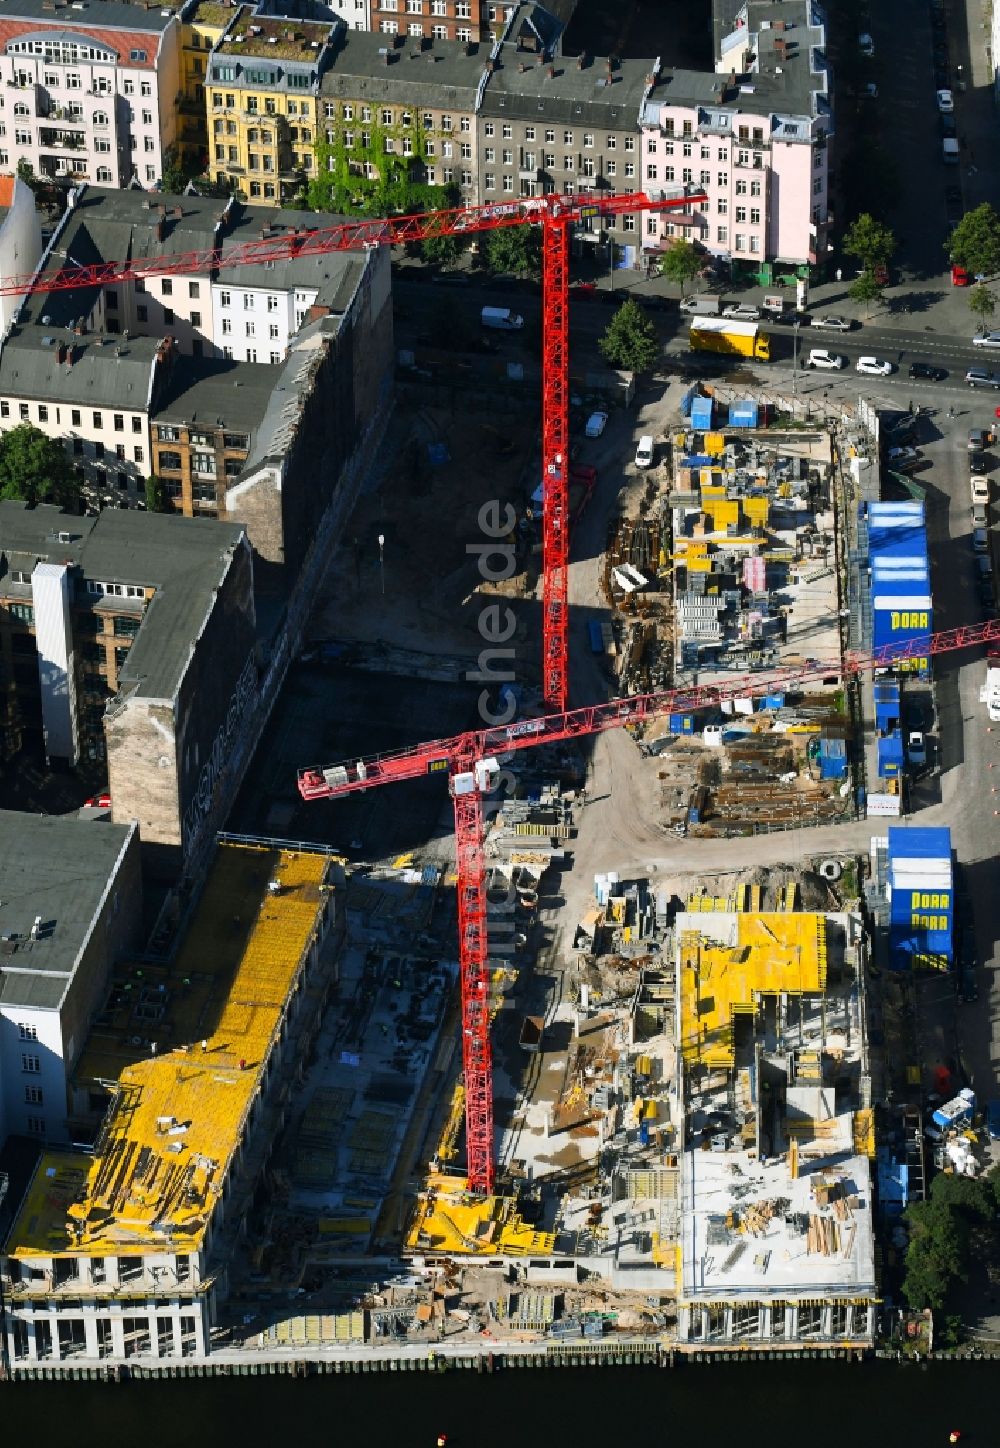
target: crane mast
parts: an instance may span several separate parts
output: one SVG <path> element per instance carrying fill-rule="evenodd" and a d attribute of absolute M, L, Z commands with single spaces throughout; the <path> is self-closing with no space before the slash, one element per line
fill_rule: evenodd
<path fill-rule="evenodd" d="M 740 677 L 725 684 L 664 691 L 526 718 L 511 724 L 464 733 L 350 763 L 301 769 L 298 778 L 299 795 L 306 801 L 333 798 L 390 783 L 447 771 L 454 808 L 457 874 L 460 976 L 462 997 L 463 1064 L 466 1093 L 466 1150 L 468 1190 L 481 1195 L 491 1195 L 495 1181 L 491 1047 L 489 1029 L 489 980 L 484 843 L 484 797 L 494 785 L 499 771 L 494 755 L 522 751 L 649 722 L 670 713 L 718 706 L 727 701 L 815 683 L 831 676 L 846 677 L 1000 640 L 1000 621 L 991 621 L 927 635 L 865 653 L 848 653 L 842 662 L 814 660 L 805 666 Z"/>

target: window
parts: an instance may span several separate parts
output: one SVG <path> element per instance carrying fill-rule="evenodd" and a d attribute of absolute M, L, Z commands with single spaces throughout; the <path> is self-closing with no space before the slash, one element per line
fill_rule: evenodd
<path fill-rule="evenodd" d="M 484 190 L 491 191 L 495 189 L 495 173 L 485 173 L 484 178 Z"/>
<path fill-rule="evenodd" d="M 735 239 L 735 249 L 739 252 L 746 252 L 746 239 L 745 235 L 741 233 L 737 233 Z"/>
<path fill-rule="evenodd" d="M 43 404 L 39 404 L 38 413 L 39 422 L 48 422 L 48 407 Z"/>
<path fill-rule="evenodd" d="M 717 172 L 717 184 L 719 187 L 728 188 L 728 172 Z"/>
<path fill-rule="evenodd" d="M 728 211 L 728 202 L 726 198 L 719 198 L 717 202 L 717 213 L 720 215 L 726 215 Z"/>
<path fill-rule="evenodd" d="M 658 167 L 654 164 L 647 164 L 646 173 L 646 178 L 654 181 L 658 179 Z"/>
<path fill-rule="evenodd" d="M 250 337 L 255 335 L 255 323 L 252 321 L 248 321 L 245 325 L 245 332 L 246 336 Z"/>
<path fill-rule="evenodd" d="M 818 177 L 813 180 L 813 194 L 818 195 L 822 193 L 823 189 L 823 178 Z"/>
<path fill-rule="evenodd" d="M 231 295 L 229 291 L 222 291 L 220 294 L 220 306 L 227 309 L 231 304 Z"/>
<path fill-rule="evenodd" d="M 25 1104 L 38 1106 L 43 1104 L 43 1092 L 40 1087 L 30 1086 L 24 1087 L 24 1098 Z"/>
<path fill-rule="evenodd" d="M 761 211 L 757 207 L 750 210 L 750 222 L 754 225 L 759 225 L 761 220 Z"/>
<path fill-rule="evenodd" d="M 634 179 L 635 175 L 635 162 L 626 162 L 624 172 L 626 179 Z"/>
<path fill-rule="evenodd" d="M 690 167 L 683 168 L 681 173 L 682 181 L 686 184 L 691 184 L 693 173 Z"/>
<path fill-rule="evenodd" d="M 272 341 L 278 339 L 280 331 L 279 326 L 275 324 L 269 324 L 269 336 Z"/>
<path fill-rule="evenodd" d="M 158 467 L 162 470 L 180 471 L 181 467 L 181 456 L 179 452 L 171 451 L 160 451 L 158 462 Z"/>
<path fill-rule="evenodd" d="M 26 1118 L 26 1128 L 29 1134 L 40 1136 L 44 1136 L 46 1131 L 45 1119 L 30 1114 Z"/>
<path fill-rule="evenodd" d="M 32 605 L 17 603 L 9 603 L 7 606 L 8 612 L 12 617 L 26 624 L 34 624 L 34 610 Z M 37 1035 L 34 1027 L 19 1027 L 21 1040 L 37 1040 Z M 23 1034 L 23 1030 L 29 1030 L 33 1033 L 29 1035 Z"/>
<path fill-rule="evenodd" d="M 746 224 L 747 212 L 745 206 L 737 206 L 735 212 L 735 217 L 737 224 Z"/>
<path fill-rule="evenodd" d="M 27 1074 L 40 1074 L 40 1056 L 33 1054 L 21 1054 L 21 1071 Z"/>
<path fill-rule="evenodd" d="M 760 238 L 753 234 L 750 238 L 750 249 L 751 253 L 760 253 Z"/>
<path fill-rule="evenodd" d="M 19 403 L 19 416 L 22 421 L 29 421 L 29 408 L 27 403 Z"/>
<path fill-rule="evenodd" d="M 81 426 L 82 422 L 81 412 L 77 409 L 71 409 L 71 425 L 76 426 Z"/>
<path fill-rule="evenodd" d="M 625 151 L 630 152 L 635 150 L 635 136 L 626 135 L 624 138 L 624 147 Z"/>
<path fill-rule="evenodd" d="M 255 294 L 246 291 L 243 295 L 243 302 L 244 310 L 253 310 L 255 306 Z"/>
<path fill-rule="evenodd" d="M 495 134 L 495 127 L 493 122 L 486 122 L 484 125 L 484 135 L 487 137 L 493 137 Z"/>
<path fill-rule="evenodd" d="M 144 459 L 143 448 L 142 446 L 135 446 L 133 450 L 133 455 L 135 463 L 142 463 Z"/>
<path fill-rule="evenodd" d="M 636 219 L 634 215 L 624 215 L 622 219 L 623 230 L 626 232 L 634 232 L 636 229 Z"/>
<path fill-rule="evenodd" d="M 503 177 L 503 191 L 508 193 L 513 191 L 513 176 L 505 174 Z"/>
<path fill-rule="evenodd" d="M 606 175 L 610 178 L 616 175 L 617 166 L 615 160 L 611 159 L 606 161 L 605 166 Z"/>
<path fill-rule="evenodd" d="M 725 225 L 717 227 L 717 242 L 724 244 L 728 242 L 728 229 Z"/>
<path fill-rule="evenodd" d="M 753 197 L 760 197 L 762 193 L 761 182 L 755 179 L 751 181 L 750 190 L 750 195 Z"/>

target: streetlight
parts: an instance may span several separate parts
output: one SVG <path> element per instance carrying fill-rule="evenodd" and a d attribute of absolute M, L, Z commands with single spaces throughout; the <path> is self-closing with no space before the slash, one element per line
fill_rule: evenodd
<path fill-rule="evenodd" d="M 799 338 L 800 320 L 796 319 L 793 325 L 793 415 L 795 410 L 794 405 L 797 399 L 798 346 Z"/>
<path fill-rule="evenodd" d="M 377 539 L 379 550 L 379 559 L 380 571 L 381 591 L 383 598 L 385 594 L 384 567 L 384 548 L 385 538 L 384 534 L 380 533 Z"/>

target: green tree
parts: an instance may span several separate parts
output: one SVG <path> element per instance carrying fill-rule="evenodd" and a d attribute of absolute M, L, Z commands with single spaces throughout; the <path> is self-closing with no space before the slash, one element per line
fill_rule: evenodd
<path fill-rule="evenodd" d="M 442 235 L 429 238 L 420 244 L 420 252 L 424 260 L 430 263 L 440 265 L 447 265 L 455 261 L 462 252 L 462 241 L 456 236 Z"/>
<path fill-rule="evenodd" d="M 155 474 L 145 478 L 144 488 L 147 511 L 164 513 L 172 511 L 169 495 L 164 480 Z"/>
<path fill-rule="evenodd" d="M 848 288 L 848 295 L 852 300 L 864 304 L 866 319 L 870 314 L 870 310 L 872 303 L 882 300 L 882 289 L 871 271 L 865 269 L 861 274 Z"/>
<path fill-rule="evenodd" d="M 30 424 L 23 423 L 0 436 L 0 498 L 7 500 L 21 500 L 33 505 L 44 502 L 78 510 L 82 491 L 82 485 L 61 443 L 49 437 Z"/>
<path fill-rule="evenodd" d="M 964 215 L 944 245 L 951 260 L 965 266 L 972 274 L 994 275 L 1000 271 L 1000 216 L 989 202 L 985 202 Z"/>
<path fill-rule="evenodd" d="M 866 211 L 856 219 L 845 235 L 842 246 L 844 253 L 860 260 L 864 270 L 873 271 L 879 263 L 887 266 L 896 248 L 896 239 L 891 229 Z"/>
<path fill-rule="evenodd" d="M 972 1179 L 952 1173 L 940 1173 L 934 1178 L 928 1200 L 910 1205 L 905 1215 L 910 1232 L 903 1289 L 907 1301 L 912 1308 L 930 1307 L 935 1310 L 943 1309 L 956 1283 L 967 1281 L 971 1257 L 987 1259 L 995 1255 L 997 1207 L 1000 1196 L 1000 1173 L 995 1169 L 984 1178 Z"/>
<path fill-rule="evenodd" d="M 507 273 L 518 275 L 539 276 L 541 269 L 541 232 L 539 228 L 528 225 L 501 228 L 484 235 L 483 253 L 487 267 L 495 273 Z"/>
<path fill-rule="evenodd" d="M 17 177 L 23 181 L 34 191 L 41 185 L 40 178 L 36 176 L 30 164 L 26 159 L 22 158 L 17 164 L 16 171 Z"/>
<path fill-rule="evenodd" d="M 617 310 L 599 341 L 600 350 L 610 365 L 618 369 L 640 373 L 648 372 L 655 366 L 660 356 L 661 348 L 655 329 L 636 302 L 629 297 Z"/>
<path fill-rule="evenodd" d="M 162 181 L 164 191 L 169 194 L 181 194 L 189 183 L 194 180 L 202 169 L 204 164 L 204 157 L 190 153 L 181 154 L 176 145 L 170 145 L 164 154 Z"/>
<path fill-rule="evenodd" d="M 661 274 L 684 288 L 698 273 L 702 265 L 702 258 L 693 244 L 685 239 L 676 239 L 661 256 L 660 267 Z"/>
<path fill-rule="evenodd" d="M 978 319 L 982 330 L 985 331 L 988 323 L 996 309 L 996 299 L 993 293 L 983 284 L 978 284 L 970 290 L 968 297 L 969 308 Z"/>

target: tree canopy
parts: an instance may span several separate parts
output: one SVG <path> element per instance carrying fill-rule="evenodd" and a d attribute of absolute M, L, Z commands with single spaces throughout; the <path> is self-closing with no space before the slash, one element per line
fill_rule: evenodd
<path fill-rule="evenodd" d="M 845 253 L 858 259 L 866 271 L 873 271 L 879 263 L 887 266 L 896 248 L 896 239 L 891 229 L 866 211 L 858 216 L 846 232 L 842 246 Z"/>
<path fill-rule="evenodd" d="M 989 202 L 985 202 L 964 215 L 944 245 L 951 260 L 965 266 L 972 274 L 996 275 L 1000 270 L 1000 216 Z"/>
<path fill-rule="evenodd" d="M 848 294 L 851 299 L 864 304 L 867 316 L 870 310 L 871 304 L 882 299 L 882 289 L 871 270 L 865 269 L 861 274 L 848 288 Z"/>
<path fill-rule="evenodd" d="M 701 256 L 693 244 L 685 239 L 677 239 L 662 254 L 660 264 L 661 274 L 684 288 L 697 275 L 703 263 Z"/>
<path fill-rule="evenodd" d="M 0 435 L 0 499 L 25 501 L 30 504 L 53 503 L 66 508 L 78 509 L 83 486 L 61 442 L 48 437 L 33 425 L 24 423 Z"/>
<path fill-rule="evenodd" d="M 978 284 L 970 290 L 968 297 L 968 305 L 973 314 L 978 317 L 984 327 L 992 317 L 996 309 L 996 297 L 984 284 Z"/>
<path fill-rule="evenodd" d="M 497 273 L 538 276 L 541 270 L 541 232 L 539 228 L 526 225 L 510 227 L 503 227 L 485 234 L 483 248 L 486 263 L 490 270 Z"/>
<path fill-rule="evenodd" d="M 638 304 L 630 297 L 616 311 L 599 342 L 600 351 L 610 365 L 618 369 L 640 373 L 651 371 L 660 356 L 661 346 L 655 329 Z"/>
<path fill-rule="evenodd" d="M 934 1178 L 928 1199 L 911 1205 L 904 1214 L 910 1231 L 903 1292 L 911 1308 L 943 1308 L 956 1284 L 967 1280 L 972 1256 L 992 1255 L 996 1248 L 997 1212 L 1000 1201 L 1000 1171 L 994 1169 L 985 1178 L 975 1179 L 952 1173 L 940 1173 Z"/>

